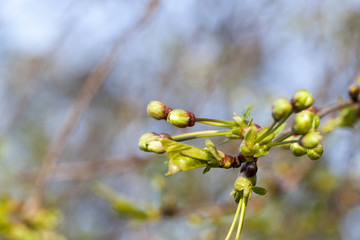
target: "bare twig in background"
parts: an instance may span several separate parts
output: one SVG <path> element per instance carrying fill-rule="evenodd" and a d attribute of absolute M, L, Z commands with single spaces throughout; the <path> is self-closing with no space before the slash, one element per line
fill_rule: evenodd
<path fill-rule="evenodd" d="M 123 46 L 126 42 L 129 39 L 134 35 L 153 14 L 160 2 L 159 0 L 151 0 L 141 18 L 132 26 L 118 37 L 110 51 L 99 63 L 88 77 L 83 87 L 80 91 L 63 125 L 58 134 L 54 139 L 44 158 L 36 180 L 36 187 L 34 192 L 27 202 L 27 207 L 35 209 L 41 205 L 50 174 L 52 173 L 51 168 L 55 165 L 58 158 L 65 146 L 73 130 L 74 130 L 83 114 L 87 108 L 90 102 L 109 75 L 117 60 L 119 48 Z"/>
<path fill-rule="evenodd" d="M 80 161 L 68 162 L 60 163 L 56 165 L 50 166 L 48 170 L 52 175 L 51 182 L 83 181 L 90 180 L 99 177 L 105 177 L 126 172 L 133 171 L 139 166 L 151 160 L 151 158 L 147 158 L 145 159 L 134 156 L 127 156 L 125 161 L 124 157 L 114 157 L 98 160 Z M 21 178 L 25 181 L 33 181 L 36 177 L 36 169 L 31 169 L 27 170 L 21 174 Z"/>
<path fill-rule="evenodd" d="M 73 13 L 66 21 L 61 29 L 59 29 L 59 33 L 57 37 L 53 42 L 46 52 L 40 56 L 33 59 L 31 61 L 29 64 L 29 69 L 26 75 L 26 79 L 23 80 L 27 86 L 19 100 L 19 102 L 15 108 L 14 112 L 8 117 L 7 123 L 4 132 L 5 133 L 11 130 L 16 123 L 21 118 L 24 111 L 28 106 L 31 98 L 36 94 L 36 91 L 41 82 L 41 76 L 51 64 L 56 55 L 61 49 L 68 37 L 77 26 L 78 21 L 77 16 Z M 70 4 L 64 11 L 63 14 L 69 14 L 73 9 L 78 8 L 84 9 L 84 5 L 78 6 L 79 2 L 74 2 L 74 4 Z M 11 105 L 7 102 L 12 101 L 10 97 L 5 104 L 6 105 Z M 18 77 L 17 75 L 14 77 Z"/>

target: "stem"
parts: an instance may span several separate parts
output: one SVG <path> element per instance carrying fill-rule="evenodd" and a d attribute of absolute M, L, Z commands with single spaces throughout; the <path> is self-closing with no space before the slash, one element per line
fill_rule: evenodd
<path fill-rule="evenodd" d="M 245 215 L 247 204 L 248 199 L 249 198 L 245 197 L 244 198 L 241 205 L 242 205 L 241 208 L 241 213 L 239 221 L 239 223 L 236 236 L 235 239 L 235 240 L 239 240 L 240 238 L 240 236 L 243 226 Z"/>
<path fill-rule="evenodd" d="M 238 205 L 234 218 L 228 233 L 225 239 L 225 240 L 229 240 L 234 229 L 235 225 L 236 222 L 239 216 L 240 211 L 242 208 L 242 203 L 244 198 L 242 197 L 239 202 Z"/>
<path fill-rule="evenodd" d="M 269 133 L 262 135 L 262 137 L 258 139 L 256 139 L 255 143 L 258 143 L 259 142 L 277 130 L 290 116 L 293 112 L 294 111 L 289 111 L 282 119 L 281 121 L 276 124 L 277 125 L 273 127 L 271 127 L 267 130 L 270 130 Z M 275 124 L 273 122 L 273 125 L 272 126 Z"/>
<path fill-rule="evenodd" d="M 291 131 L 289 132 L 283 136 L 273 141 L 273 143 L 281 142 L 282 141 L 288 138 L 293 135 L 293 132 Z"/>
<path fill-rule="evenodd" d="M 274 127 L 276 125 L 277 121 L 274 121 L 267 131 L 263 134 L 257 139 L 256 139 L 255 143 L 258 143 L 259 142 L 268 136 Z"/>
<path fill-rule="evenodd" d="M 228 135 L 232 134 L 232 131 L 226 130 L 211 130 L 207 131 L 201 131 L 188 133 L 172 136 L 172 140 L 178 141 L 179 142 L 193 139 L 207 137 L 221 136 Z"/>
<path fill-rule="evenodd" d="M 280 142 L 277 142 L 269 144 L 268 146 L 271 147 L 282 145 L 293 143 L 298 142 L 298 138 L 297 140 L 292 140 Z"/>
<path fill-rule="evenodd" d="M 235 122 L 223 120 L 214 119 L 206 118 L 197 118 L 196 117 L 195 122 L 198 122 L 204 124 L 215 126 L 230 128 L 237 126 L 237 124 Z"/>

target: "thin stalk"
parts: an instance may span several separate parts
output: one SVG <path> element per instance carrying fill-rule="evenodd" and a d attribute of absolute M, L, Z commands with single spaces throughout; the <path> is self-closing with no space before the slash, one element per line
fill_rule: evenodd
<path fill-rule="evenodd" d="M 270 127 L 267 132 L 258 139 L 256 139 L 255 143 L 257 143 L 264 139 L 271 134 L 277 130 L 290 116 L 293 112 L 294 111 L 289 111 L 281 120 L 281 121 L 276 124 L 277 125 L 271 128 L 272 127 Z"/>
<path fill-rule="evenodd" d="M 215 126 L 230 128 L 236 127 L 238 125 L 235 122 L 231 121 L 222 120 L 206 118 L 197 118 L 196 117 L 195 122 L 198 122 L 204 124 Z"/>
<path fill-rule="evenodd" d="M 240 216 L 239 223 L 236 235 L 235 240 L 239 240 L 240 239 L 240 235 L 242 230 L 245 217 L 246 209 L 247 205 L 248 197 L 244 197 L 241 206 L 242 204 L 241 208 L 241 212 Z"/>
<path fill-rule="evenodd" d="M 222 136 L 228 135 L 232 134 L 232 131 L 226 130 L 210 130 L 206 131 L 201 131 L 188 133 L 176 135 L 171 137 L 174 140 L 179 142 L 194 139 L 207 137 Z"/>
<path fill-rule="evenodd" d="M 209 125 L 214 126 L 229 128 L 232 128 L 236 126 L 233 123 L 232 125 L 228 124 L 221 123 L 208 121 L 196 121 L 196 122 Z"/>
<path fill-rule="evenodd" d="M 278 121 L 274 121 L 267 131 L 261 135 L 258 139 L 256 139 L 255 143 L 258 143 L 259 142 L 268 136 L 272 130 L 275 126 L 277 122 Z"/>
<path fill-rule="evenodd" d="M 222 120 L 217 119 L 205 118 L 196 118 L 195 120 L 196 122 L 201 121 L 216 122 L 220 123 L 229 124 L 236 125 L 236 123 L 232 121 Z"/>
<path fill-rule="evenodd" d="M 272 147 L 282 145 L 289 144 L 293 143 L 298 142 L 298 139 L 294 140 L 292 140 L 280 142 L 272 143 L 267 146 Z"/>
<path fill-rule="evenodd" d="M 225 239 L 225 240 L 229 240 L 234 229 L 235 225 L 235 223 L 236 223 L 239 216 L 240 211 L 242 208 L 242 203 L 244 198 L 242 197 L 239 202 L 238 205 L 234 218 L 228 233 Z"/>
<path fill-rule="evenodd" d="M 273 143 L 277 143 L 282 141 L 288 138 L 293 135 L 293 132 L 292 131 L 288 133 L 280 138 L 275 140 L 274 142 L 273 140 Z"/>

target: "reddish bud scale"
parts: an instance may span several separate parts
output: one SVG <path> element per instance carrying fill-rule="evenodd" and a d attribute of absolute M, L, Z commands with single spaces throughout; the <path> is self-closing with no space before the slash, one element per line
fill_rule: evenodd
<path fill-rule="evenodd" d="M 158 135 L 160 137 L 166 139 L 172 140 L 171 136 L 170 135 L 165 133 L 162 133 Z"/>
<path fill-rule="evenodd" d="M 190 127 L 194 126 L 195 122 L 196 119 L 194 114 L 193 113 L 188 111 L 189 116 L 190 118 L 188 127 L 189 126 Z"/>
<path fill-rule="evenodd" d="M 238 168 L 240 167 L 242 163 L 246 161 L 245 158 L 244 159 L 240 153 L 238 156 L 231 156 L 226 154 L 225 155 L 222 159 L 219 166 L 221 168 Z M 240 158 L 239 156 L 240 154 L 241 156 Z"/>

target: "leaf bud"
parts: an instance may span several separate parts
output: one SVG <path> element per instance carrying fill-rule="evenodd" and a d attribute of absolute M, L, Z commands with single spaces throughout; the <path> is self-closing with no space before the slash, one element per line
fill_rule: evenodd
<path fill-rule="evenodd" d="M 282 118 L 288 113 L 292 110 L 292 106 L 289 100 L 285 98 L 280 98 L 276 100 L 275 100 L 272 106 L 272 117 L 273 117 L 275 121 L 279 121 Z"/>
<path fill-rule="evenodd" d="M 318 145 L 318 146 L 312 149 L 308 149 L 307 152 L 308 157 L 312 160 L 317 160 L 322 157 L 323 152 L 323 148 L 321 144 Z"/>
<path fill-rule="evenodd" d="M 171 124 L 178 127 L 182 128 L 189 127 L 193 126 L 195 123 L 195 117 L 193 113 L 180 109 L 175 109 L 170 112 L 167 117 L 167 121 Z"/>
<path fill-rule="evenodd" d="M 310 107 L 311 107 L 314 102 L 314 100 L 311 94 L 306 90 L 298 90 L 293 96 L 291 100 L 292 105 L 295 112 L 299 112 Z"/>
<path fill-rule="evenodd" d="M 301 112 L 296 114 L 294 119 L 293 130 L 295 134 L 300 135 L 306 134 L 312 127 L 313 123 L 313 116 L 314 114 L 309 111 L 303 111 Z"/>
<path fill-rule="evenodd" d="M 138 145 L 140 150 L 148 152 L 149 151 L 146 144 L 146 140 L 150 137 L 158 136 L 157 135 L 157 134 L 153 132 L 148 132 L 150 133 L 143 134 L 139 139 Z"/>
<path fill-rule="evenodd" d="M 305 155 L 307 153 L 307 149 L 306 149 L 303 147 L 298 144 L 300 143 L 294 143 L 290 145 L 290 149 L 294 156 L 299 157 Z"/>
<path fill-rule="evenodd" d="M 358 97 L 360 92 L 360 86 L 358 84 L 354 84 L 350 86 L 348 92 L 350 97 L 354 102 L 358 101 Z"/>
<path fill-rule="evenodd" d="M 318 132 L 309 132 L 300 138 L 299 143 L 299 144 L 305 148 L 310 149 L 312 149 L 319 145 L 320 142 L 322 138 L 321 134 Z"/>
<path fill-rule="evenodd" d="M 166 119 L 169 113 L 172 109 L 168 107 L 163 103 L 159 101 L 152 101 L 148 104 L 147 109 L 147 113 L 149 116 L 154 118 L 158 120 L 165 119 Z"/>
<path fill-rule="evenodd" d="M 251 178 L 255 176 L 257 172 L 258 168 L 257 167 L 256 161 L 250 161 L 252 162 L 247 162 L 243 164 L 240 170 L 240 172 L 244 174 L 246 177 Z"/>

